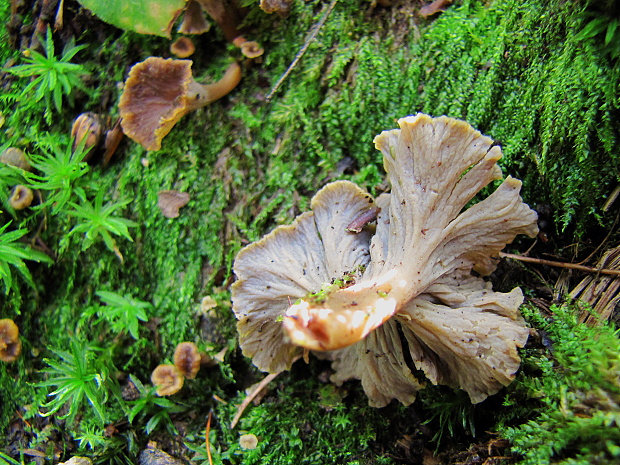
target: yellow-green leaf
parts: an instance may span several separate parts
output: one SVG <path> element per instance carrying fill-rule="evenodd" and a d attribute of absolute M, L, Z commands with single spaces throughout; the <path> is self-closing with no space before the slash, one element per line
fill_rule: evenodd
<path fill-rule="evenodd" d="M 98 0 L 78 0 L 80 4 L 89 10 L 102 20 L 122 29 L 129 30 L 143 34 L 150 34 L 169 37 L 173 24 L 184 8 L 187 0 L 108 0 L 104 1 Z"/>

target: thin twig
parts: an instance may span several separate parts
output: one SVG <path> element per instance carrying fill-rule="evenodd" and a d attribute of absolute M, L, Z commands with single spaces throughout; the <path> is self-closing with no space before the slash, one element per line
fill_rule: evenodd
<path fill-rule="evenodd" d="M 64 0 L 60 0 L 59 5 L 58 3 L 57 11 L 54 24 L 54 30 L 56 31 L 63 28 L 64 24 Z"/>
<path fill-rule="evenodd" d="M 280 78 L 266 97 L 266 101 L 270 101 L 271 99 L 296 66 L 308 49 L 327 19 L 327 18 L 335 6 L 338 0 L 332 0 L 331 4 L 327 8 L 327 10 L 308 36 L 303 46 L 285 72 Z"/>
<path fill-rule="evenodd" d="M 266 385 L 274 379 L 280 373 L 272 373 L 265 377 L 255 388 L 244 400 L 240 405 L 236 414 L 231 423 L 230 429 L 233 429 L 236 425 L 240 419 L 245 409 L 250 403 Z"/>
<path fill-rule="evenodd" d="M 213 393 L 212 398 L 218 402 L 223 404 L 226 405 L 229 403 L 223 399 L 215 394 L 214 395 Z"/>
<path fill-rule="evenodd" d="M 593 273 L 606 274 L 616 276 L 620 276 L 620 270 L 590 267 L 571 263 L 560 262 L 535 258 L 500 252 L 500 258 L 509 258 L 524 262 L 533 263 L 563 268 L 572 269 Z"/>
<path fill-rule="evenodd" d="M 209 465 L 213 465 L 212 456 L 211 457 L 210 446 L 210 442 L 209 438 L 210 430 L 212 415 L 212 411 L 210 411 L 208 417 L 205 436 L 206 436 L 206 447 Z"/>
<path fill-rule="evenodd" d="M 25 419 L 24 418 L 19 411 L 20 410 L 15 410 L 15 412 L 17 415 L 21 420 L 23 422 L 29 427 L 27 428 L 32 428 L 32 425 Z"/>

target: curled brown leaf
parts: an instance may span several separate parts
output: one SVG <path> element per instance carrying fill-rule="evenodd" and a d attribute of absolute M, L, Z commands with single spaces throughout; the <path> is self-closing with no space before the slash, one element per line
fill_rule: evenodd
<path fill-rule="evenodd" d="M 158 192 L 158 206 L 166 218 L 175 218 L 179 216 L 179 209 L 188 204 L 190 197 L 188 193 L 171 190 L 166 190 Z"/>

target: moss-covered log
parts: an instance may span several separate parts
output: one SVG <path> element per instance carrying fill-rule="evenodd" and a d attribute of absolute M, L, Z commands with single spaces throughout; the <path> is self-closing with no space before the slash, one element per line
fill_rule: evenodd
<path fill-rule="evenodd" d="M 303 56 L 270 100 L 266 99 L 328 9 L 328 1 L 296 1 L 288 18 L 266 15 L 253 1 L 246 19 L 247 36 L 265 47 L 264 60 L 247 65 L 239 88 L 215 104 L 184 117 L 164 140 L 162 150 L 150 153 L 131 141 L 124 142 L 109 167 L 92 166 L 83 179 L 87 198 L 103 189 L 106 202 L 132 199 L 119 214 L 140 224 L 130 231 L 134 241 L 114 237 L 123 262 L 101 240 L 84 248 L 81 235 L 66 236 L 79 220 L 67 211 L 25 210 L 17 215 L 2 207 L 0 221 L 29 229 L 30 242 L 54 254 L 55 265 L 30 265 L 36 288 L 31 288 L 15 273 L 19 289 L 0 296 L 0 317 L 15 319 L 23 339 L 23 357 L 13 365 L 0 365 L 1 406 L 0 432 L 24 428 L 20 415 L 36 426 L 19 440 L 8 438 L 6 446 L 53 443 L 41 433 L 46 422 L 37 415 L 49 388 L 35 385 L 45 377 L 39 371 L 60 360 L 50 349 L 68 351 L 74 339 L 90 358 L 92 344 L 110 353 L 121 383 L 128 383 L 129 376 L 146 384 L 154 366 L 171 358 L 176 343 L 191 339 L 212 355 L 228 347 L 223 364 L 184 388 L 177 417 L 189 424 L 185 443 L 196 445 L 203 442 L 204 416 L 213 407 L 224 423 L 234 415 L 234 408 L 214 401 L 212 395 L 235 403 L 248 383 L 259 376 L 236 349 L 235 321 L 228 302 L 233 258 L 242 246 L 308 209 L 309 198 L 329 180 L 350 179 L 377 195 L 386 188 L 380 155 L 371 142 L 380 131 L 395 127 L 397 118 L 418 112 L 462 118 L 503 146 L 503 171 L 523 180 L 523 197 L 528 204 L 549 204 L 555 212 L 557 231 L 583 238 L 592 225 L 611 226 L 617 205 L 605 213 L 602 205 L 618 183 L 619 67 L 613 45 L 618 35 L 613 28 L 601 29 L 599 34 L 582 33 L 596 17 L 616 21 L 606 10 L 596 11 L 582 2 L 533 0 L 457 1 L 433 19 L 418 18 L 419 1 L 397 0 L 388 8 L 365 0 L 339 0 Z M 407 455 L 396 441 L 406 436 L 420 441 L 419 458 L 425 441 L 411 410 L 390 407 L 380 412 L 368 410 L 357 386 L 344 405 L 336 392 L 315 379 L 324 367 L 316 362 L 308 375 L 300 369 L 285 377 L 293 387 L 282 390 L 240 425 L 250 431 L 263 419 L 299 433 L 280 436 L 281 428 L 261 427 L 263 437 L 279 454 L 241 453 L 235 443 L 236 433 L 226 432 L 213 439 L 232 463 L 282 463 L 305 456 L 308 463 L 328 463 L 322 458 L 339 451 L 342 463 L 393 463 L 393 455 Z M 89 66 L 91 91 L 77 95 L 73 105 L 46 124 L 43 107 L 16 97 L 28 82 L 3 77 L 1 145 L 18 145 L 30 153 L 40 153 L 47 137 L 62 147 L 68 146 L 71 121 L 84 110 L 117 116 L 118 86 L 131 66 L 151 55 L 169 57 L 169 42 L 162 38 L 146 38 L 104 26 L 67 0 L 64 7 L 80 21 L 57 33 L 58 51 L 71 30 L 77 33 L 76 42 L 89 45 L 74 60 Z M 125 421 L 135 404 L 117 399 L 110 391 L 99 400 L 107 406 L 105 422 L 87 408 L 72 426 L 52 417 L 54 428 L 66 427 L 67 452 L 79 447 L 72 440 L 95 432 L 102 441 L 95 452 L 132 456 L 145 442 L 144 428 L 166 429 L 174 425 L 153 400 L 133 416 L 135 430 Z M 152 304 L 137 341 L 106 319 L 97 291 L 108 291 Z M 193 66 L 195 76 L 216 80 L 240 53 L 214 28 L 199 38 Z M 174 220 L 163 216 L 157 206 L 159 190 L 187 191 L 191 199 Z M 19 53 L 2 43 L 0 57 L 19 61 Z M 102 428 L 109 423 L 117 424 L 121 434 L 105 439 Z M 324 418 L 315 409 L 330 408 L 335 395 L 337 407 Z M 314 409 L 305 421 L 294 409 Z M 3 21 L 9 21 L 9 4 L 0 7 Z M 216 306 L 200 305 L 204 296 L 213 297 Z M 33 20 L 30 12 L 20 10 L 24 24 Z M 308 396 L 312 402 L 300 404 L 299 397 Z M 378 426 L 368 429 L 369 417 Z"/>

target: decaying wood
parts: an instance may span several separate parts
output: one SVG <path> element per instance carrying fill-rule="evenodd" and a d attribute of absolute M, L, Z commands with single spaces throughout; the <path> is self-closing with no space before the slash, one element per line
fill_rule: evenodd
<path fill-rule="evenodd" d="M 573 299 L 577 299 L 588 304 L 592 309 L 582 309 L 579 316 L 579 321 L 589 324 L 599 324 L 608 320 L 612 317 L 615 309 L 620 300 L 620 279 L 609 275 L 590 275 L 585 278 L 570 292 L 569 296 Z M 607 251 L 597 264 L 597 268 L 609 268 L 617 271 L 620 270 L 620 246 Z"/>

